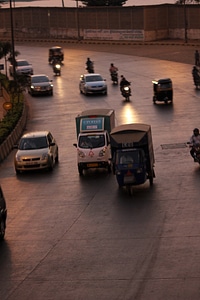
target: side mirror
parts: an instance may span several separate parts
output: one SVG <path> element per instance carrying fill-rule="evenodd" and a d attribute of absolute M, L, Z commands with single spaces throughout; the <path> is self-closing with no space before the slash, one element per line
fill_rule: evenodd
<path fill-rule="evenodd" d="M 77 143 L 73 143 L 73 146 L 77 148 Z"/>

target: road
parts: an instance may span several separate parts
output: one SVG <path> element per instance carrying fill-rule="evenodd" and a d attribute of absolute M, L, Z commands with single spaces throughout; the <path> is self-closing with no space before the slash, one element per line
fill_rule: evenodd
<path fill-rule="evenodd" d="M 0 291 L 1 299 L 8 300 L 31 299 L 88 300 L 163 300 L 167 299 L 199 300 L 200 260 L 199 248 L 200 244 L 200 203 L 199 199 L 200 189 L 200 170 L 198 165 L 193 162 L 185 145 L 191 135 L 193 128 L 199 126 L 199 101 L 200 93 L 194 89 L 191 74 L 192 65 L 123 54 L 64 47 L 65 60 L 61 77 L 54 77 L 47 60 L 48 52 L 48 45 L 18 45 L 17 49 L 21 53 L 20 58 L 27 58 L 33 65 L 35 73 L 45 73 L 53 79 L 54 87 L 54 97 L 32 97 L 27 94 L 27 101 L 29 105 L 29 118 L 26 130 L 51 130 L 59 145 L 59 163 L 52 173 L 46 172 L 38 172 L 16 176 L 13 163 L 14 150 L 0 166 L 0 182 L 7 200 L 8 212 L 7 231 L 5 241 L 0 244 Z M 76 163 L 76 150 L 72 145 L 76 140 L 75 125 L 74 118 L 81 110 L 106 107 L 115 109 L 117 125 L 134 122 L 151 124 L 153 137 L 155 156 L 155 169 L 156 177 L 152 188 L 149 183 L 133 188 L 131 197 L 125 190 L 119 190 L 114 176 L 103 170 L 89 171 L 82 177 L 79 176 Z M 95 71 L 100 73 L 107 79 L 108 89 L 108 96 L 85 96 L 80 94 L 78 89 L 79 75 L 84 72 L 85 61 L 88 56 L 94 61 Z M 170 77 L 174 85 L 174 105 L 152 104 L 152 79 Z M 111 85 L 108 70 L 110 62 L 114 62 L 124 76 L 132 82 L 132 95 L 130 103 L 125 103 L 119 92 L 119 88 Z"/>

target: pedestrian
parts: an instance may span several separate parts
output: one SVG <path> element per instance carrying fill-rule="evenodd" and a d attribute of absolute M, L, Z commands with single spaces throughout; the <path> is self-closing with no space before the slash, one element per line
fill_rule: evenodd
<path fill-rule="evenodd" d="M 199 66 L 199 59 L 200 59 L 198 50 L 196 50 L 195 53 L 195 65 L 198 66 Z"/>

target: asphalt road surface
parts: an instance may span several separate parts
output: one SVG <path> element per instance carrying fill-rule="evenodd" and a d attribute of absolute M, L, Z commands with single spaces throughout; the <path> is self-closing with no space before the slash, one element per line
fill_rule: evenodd
<path fill-rule="evenodd" d="M 6 300 L 51 300 L 165 300 L 199 300 L 200 296 L 200 232 L 200 170 L 199 165 L 194 163 L 185 144 L 192 133 L 193 128 L 199 126 L 199 109 L 200 93 L 194 89 L 191 73 L 192 63 L 171 62 L 166 60 L 116 53 L 110 50 L 102 52 L 92 47 L 84 48 L 64 45 L 65 60 L 60 77 L 54 77 L 51 67 L 48 63 L 48 45 L 19 45 L 15 48 L 21 52 L 20 58 L 25 58 L 33 64 L 35 74 L 44 73 L 54 80 L 54 96 L 32 97 L 27 94 L 27 101 L 29 105 L 29 118 L 26 131 L 47 129 L 51 131 L 56 138 L 59 146 L 59 165 L 51 172 L 35 172 L 16 176 L 13 163 L 14 150 L 0 166 L 0 182 L 7 200 L 8 212 L 7 228 L 5 240 L 0 246 L 0 298 Z M 119 190 L 114 174 L 108 174 L 106 170 L 89 170 L 83 177 L 79 177 L 76 160 L 76 150 L 72 144 L 76 141 L 75 116 L 86 108 L 115 108 L 116 125 L 134 122 L 151 124 L 152 129 L 155 157 L 155 169 L 156 177 L 152 188 L 147 181 L 144 185 L 133 187 L 131 196 L 126 190 Z M 78 85 L 80 75 L 85 72 L 85 61 L 88 56 L 94 61 L 95 70 L 108 80 L 108 96 L 85 96 L 79 93 Z M 174 105 L 153 104 L 152 99 L 153 94 L 152 79 L 169 77 L 173 80 L 174 96 Z M 111 61 L 120 69 L 119 74 L 123 74 L 132 84 L 132 94 L 130 103 L 125 103 L 119 91 L 119 87 L 112 85 L 108 71 Z"/>

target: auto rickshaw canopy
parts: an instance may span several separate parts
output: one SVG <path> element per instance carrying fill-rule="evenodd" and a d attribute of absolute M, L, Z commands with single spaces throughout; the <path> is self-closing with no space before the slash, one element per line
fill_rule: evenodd
<path fill-rule="evenodd" d="M 157 90 L 157 91 L 162 90 L 172 90 L 172 80 L 169 78 L 165 78 L 163 79 L 153 80 L 152 82 L 154 87 L 154 91 Z"/>

